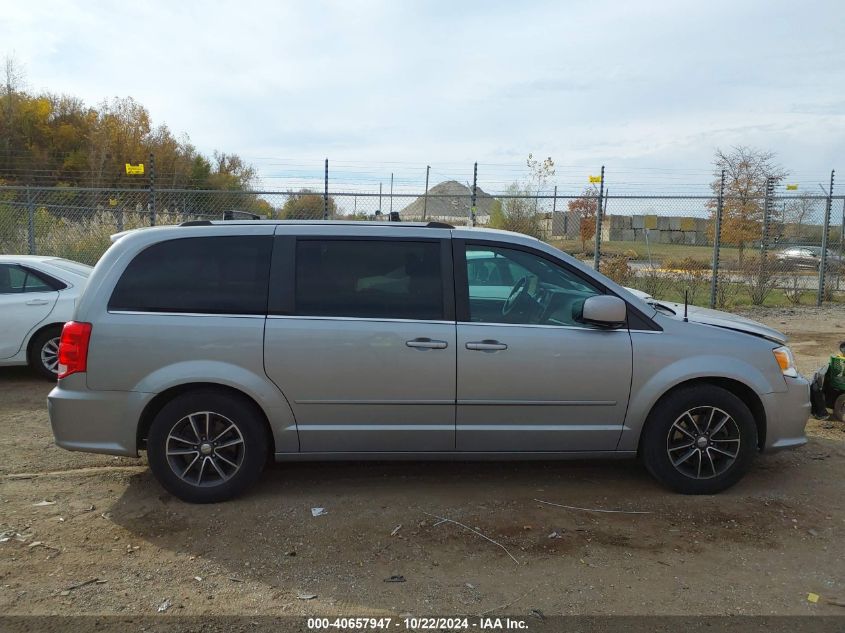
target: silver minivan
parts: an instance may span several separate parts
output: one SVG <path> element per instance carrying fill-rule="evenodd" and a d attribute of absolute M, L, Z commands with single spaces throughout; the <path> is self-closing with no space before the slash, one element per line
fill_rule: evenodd
<path fill-rule="evenodd" d="M 49 396 L 50 419 L 57 444 L 67 449 L 136 457 L 145 449 L 153 472 L 166 490 L 189 502 L 213 502 L 230 498 L 258 479 L 268 460 L 504 459 L 638 457 L 657 480 L 682 493 L 716 493 L 740 480 L 757 453 L 802 445 L 810 408 L 808 383 L 796 369 L 784 335 L 758 323 L 716 311 L 645 300 L 546 243 L 520 234 L 431 223 L 291 222 L 202 222 L 120 233 L 95 269 L 60 342 L 60 380 Z"/>

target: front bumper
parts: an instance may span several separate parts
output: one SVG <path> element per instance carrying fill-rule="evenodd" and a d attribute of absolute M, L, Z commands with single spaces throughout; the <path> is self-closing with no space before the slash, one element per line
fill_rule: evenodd
<path fill-rule="evenodd" d="M 800 376 L 796 378 L 785 377 L 787 391 L 765 394 L 761 398 L 766 414 L 766 435 L 763 452 L 775 452 L 779 450 L 800 446 L 806 443 L 805 427 L 811 412 L 810 393 L 810 384 L 804 377 Z"/>
<path fill-rule="evenodd" d="M 56 444 L 68 450 L 137 457 L 137 428 L 143 408 L 153 395 L 139 392 L 99 391 L 90 391 L 86 388 L 84 375 L 72 375 L 62 380 L 48 395 L 48 409 L 50 421 Z"/>

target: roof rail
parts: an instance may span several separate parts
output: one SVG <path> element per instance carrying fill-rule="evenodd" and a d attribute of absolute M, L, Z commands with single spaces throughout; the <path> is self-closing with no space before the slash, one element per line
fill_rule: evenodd
<path fill-rule="evenodd" d="M 248 220 L 244 221 L 236 220 L 230 220 L 222 222 L 214 222 L 210 220 L 192 220 L 180 223 L 179 226 L 183 227 L 200 226 L 226 225 L 246 223 L 253 224 L 256 220 Z M 454 225 L 445 222 L 437 221 L 430 221 L 423 225 L 427 228 L 454 229 Z M 319 225 L 323 221 L 316 220 L 312 222 L 302 221 L 301 224 L 312 224 Z M 399 223 L 388 222 L 387 225 L 392 225 L 403 226 L 403 224 Z M 374 222 L 370 225 L 379 225 L 384 223 Z M 413 224 L 405 223 L 404 226 L 416 226 Z M 283 220 L 278 222 L 283 224 Z M 419 228 L 419 223 L 415 225 Z M 349 223 L 354 225 L 354 222 Z"/>

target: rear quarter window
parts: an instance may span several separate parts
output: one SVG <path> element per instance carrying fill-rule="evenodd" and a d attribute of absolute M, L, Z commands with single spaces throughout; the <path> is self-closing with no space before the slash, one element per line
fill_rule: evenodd
<path fill-rule="evenodd" d="M 108 305 L 109 310 L 214 314 L 266 314 L 267 294 L 272 236 L 221 236 L 211 237 L 179 238 L 154 244 L 137 255 L 125 270 L 116 285 Z"/>

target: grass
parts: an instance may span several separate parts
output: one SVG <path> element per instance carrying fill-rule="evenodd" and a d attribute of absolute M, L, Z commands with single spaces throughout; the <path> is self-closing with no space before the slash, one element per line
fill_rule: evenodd
<path fill-rule="evenodd" d="M 655 263 L 670 259 L 680 260 L 688 257 L 708 263 L 712 261 L 713 253 L 713 245 L 701 246 L 678 244 L 651 243 L 647 246 L 644 241 L 602 241 L 601 252 L 605 255 L 626 255 L 633 259 L 648 261 L 650 256 Z M 554 238 L 546 241 L 552 245 L 570 254 L 583 253 L 580 240 L 572 239 L 567 240 Z M 739 249 L 734 246 L 723 244 L 720 249 L 720 261 L 727 265 L 736 264 L 739 259 Z M 749 262 L 757 260 L 758 252 L 752 247 L 746 247 L 744 251 L 744 261 Z M 594 246 L 594 241 L 588 241 L 587 248 L 591 253 Z M 635 253 L 636 257 L 631 257 Z"/>

